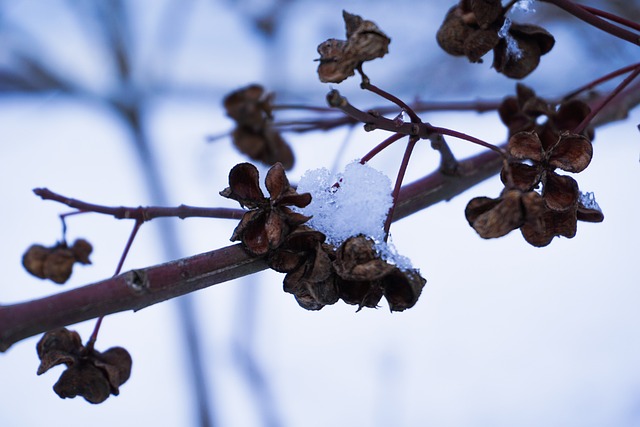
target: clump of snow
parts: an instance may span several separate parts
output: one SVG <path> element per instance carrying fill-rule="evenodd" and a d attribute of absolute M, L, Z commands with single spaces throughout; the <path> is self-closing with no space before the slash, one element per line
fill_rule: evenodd
<path fill-rule="evenodd" d="M 498 37 L 505 39 L 507 46 L 507 56 L 513 58 L 517 60 L 522 58 L 523 54 L 517 42 L 513 36 L 509 32 L 512 22 L 509 18 L 505 18 L 503 25 L 500 29 L 498 33 Z"/>
<path fill-rule="evenodd" d="M 385 261 L 396 266 L 401 270 L 408 270 L 413 269 L 412 263 L 408 257 L 399 254 L 392 242 L 377 241 L 374 246 L 377 252 L 381 257 Z"/>
<path fill-rule="evenodd" d="M 515 10 L 521 10 L 524 12 L 535 12 L 535 10 L 533 7 L 534 0 L 519 0 L 519 1 L 515 3 L 512 9 Z"/>
<path fill-rule="evenodd" d="M 385 175 L 366 164 L 362 165 L 357 160 L 347 165 L 343 173 L 334 175 L 325 168 L 307 171 L 300 180 L 297 189 L 299 193 L 309 192 L 313 198 L 309 205 L 301 210 L 304 215 L 313 216 L 307 224 L 326 235 L 328 243 L 337 246 L 349 237 L 362 234 L 371 238 L 377 242 L 382 242 L 384 238 L 384 223 L 392 203 L 391 180 Z"/>
<path fill-rule="evenodd" d="M 588 192 L 584 193 L 580 192 L 579 199 L 579 203 L 581 203 L 585 208 L 589 209 L 593 209 L 602 212 L 602 211 L 595 199 L 595 196 L 593 192 Z"/>

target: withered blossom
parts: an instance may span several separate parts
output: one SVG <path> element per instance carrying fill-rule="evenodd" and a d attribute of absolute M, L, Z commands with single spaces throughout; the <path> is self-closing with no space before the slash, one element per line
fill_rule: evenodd
<path fill-rule="evenodd" d="M 266 93 L 263 87 L 254 83 L 246 87 L 236 90 L 225 97 L 223 103 L 228 116 L 235 121 L 236 127 L 232 134 L 232 140 L 238 150 L 252 159 L 270 165 L 280 162 L 287 169 L 293 168 L 294 156 L 291 148 L 273 125 L 272 104 L 274 96 L 270 93 Z"/>
<path fill-rule="evenodd" d="M 37 244 L 30 246 L 24 254 L 22 259 L 22 263 L 25 269 L 31 274 L 42 279 L 48 279 L 58 284 L 64 284 L 71 276 L 74 264 L 78 263 L 86 265 L 91 263 L 88 257 L 92 251 L 92 245 L 84 239 L 77 239 L 72 246 L 68 246 L 66 242 L 60 242 L 51 247 L 47 247 Z"/>
<path fill-rule="evenodd" d="M 285 292 L 293 294 L 300 305 L 307 310 L 318 310 L 327 305 L 333 304 L 339 300 L 335 274 L 329 256 L 323 247 L 325 236 L 320 232 L 304 226 L 300 226 L 290 234 L 279 248 L 271 252 L 267 259 L 267 264 L 276 271 L 286 273 L 283 284 Z"/>
<path fill-rule="evenodd" d="M 130 376 L 132 361 L 128 352 L 123 347 L 113 347 L 103 352 L 82 345 L 80 337 L 77 332 L 62 328 L 46 332 L 37 344 L 37 354 L 41 361 L 37 374 L 41 375 L 56 365 L 65 364 L 67 368 L 53 387 L 54 391 L 62 398 L 84 397 L 88 402 L 96 404 L 104 401 L 111 395 L 118 395 L 120 386 L 126 382 Z"/>
<path fill-rule="evenodd" d="M 509 128 L 509 136 L 519 132 L 536 130 L 539 135 L 544 135 L 541 139 L 546 143 L 551 144 L 555 143 L 554 136 L 562 132 L 570 131 L 577 127 L 590 113 L 590 107 L 580 99 L 570 99 L 563 102 L 557 107 L 552 105 L 547 101 L 537 96 L 532 89 L 522 84 L 516 84 L 516 96 L 505 97 L 498 110 L 501 121 Z M 592 128 L 588 127 L 580 133 L 593 141 L 594 133 Z"/>
<path fill-rule="evenodd" d="M 535 25 L 514 23 L 508 20 L 505 28 L 505 15 L 507 9 L 503 8 L 501 0 L 462 0 L 456 5 L 449 9 L 436 35 L 436 39 L 440 47 L 446 52 L 455 56 L 466 56 L 470 62 L 479 63 L 483 62 L 482 57 L 492 50 L 494 54 L 493 67 L 499 72 L 510 78 L 519 79 L 526 77 L 538 66 L 541 56 L 549 52 L 555 43 L 553 36 L 541 27 Z M 518 51 L 516 56 L 508 42 L 516 44 Z"/>
<path fill-rule="evenodd" d="M 329 39 L 320 44 L 317 49 L 320 55 L 317 72 L 321 82 L 330 83 L 339 83 L 349 77 L 354 75 L 356 69 L 364 62 L 383 57 L 387 53 L 390 40 L 372 21 L 365 20 L 359 16 L 343 11 L 343 18 L 345 22 L 347 40 Z"/>
<path fill-rule="evenodd" d="M 365 236 L 359 235 L 348 239 L 336 250 L 335 259 L 333 265 L 339 278 L 338 285 L 340 296 L 346 303 L 358 305 L 360 310 L 363 307 L 376 307 L 383 296 L 387 299 L 391 311 L 402 311 L 415 305 L 426 282 L 416 269 L 402 269 L 382 259 L 380 255 L 375 249 L 373 241 Z"/>
<path fill-rule="evenodd" d="M 535 131 L 523 131 L 513 135 L 509 140 L 507 149 L 512 158 L 518 161 L 510 164 L 508 169 L 503 168 L 501 175 L 502 180 L 507 186 L 516 188 L 524 192 L 531 191 L 542 183 L 542 195 L 547 207 L 552 210 L 560 211 L 572 208 L 576 206 L 579 194 L 577 182 L 571 177 L 559 175 L 554 171 L 558 168 L 567 172 L 578 173 L 584 170 L 590 163 L 593 153 L 591 142 L 586 137 L 582 135 L 565 132 L 555 136 L 552 132 L 544 135 L 547 139 L 554 138 L 544 142 Z"/>
<path fill-rule="evenodd" d="M 233 167 L 229 175 L 229 187 L 219 193 L 224 197 L 233 199 L 239 202 L 241 206 L 249 208 L 234 231 L 231 240 L 236 241 L 241 241 L 249 252 L 256 256 L 262 256 L 281 245 L 286 237 L 293 229 L 307 221 L 308 217 L 293 211 L 286 206 L 306 207 L 310 202 L 312 196 L 308 193 L 299 194 L 290 186 L 282 164 L 277 163 L 269 169 L 265 181 L 270 197 L 265 197 L 259 185 L 259 174 L 257 168 L 249 163 L 242 163 Z"/>
<path fill-rule="evenodd" d="M 541 232 L 543 227 L 542 220 L 542 214 L 545 208 L 542 197 L 534 191 L 525 192 L 515 189 L 503 191 L 499 198 L 493 199 L 486 197 L 478 197 L 471 200 L 467 205 L 465 212 L 466 219 L 480 236 L 487 239 L 501 237 L 518 228 L 522 227 L 526 224 L 529 228 Z"/>

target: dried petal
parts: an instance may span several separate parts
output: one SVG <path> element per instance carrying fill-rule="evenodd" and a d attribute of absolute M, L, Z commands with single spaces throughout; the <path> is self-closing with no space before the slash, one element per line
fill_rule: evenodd
<path fill-rule="evenodd" d="M 549 158 L 549 164 L 554 167 L 570 172 L 577 173 L 583 171 L 589 164 L 593 154 L 593 150 L 591 142 L 584 136 L 565 132 L 560 135 L 559 141 L 552 149 Z"/>
<path fill-rule="evenodd" d="M 60 398 L 73 398 L 77 396 L 82 396 L 89 402 L 95 404 L 101 403 L 109 397 L 111 391 L 109 382 L 105 377 L 102 371 L 89 363 L 85 362 L 76 364 L 64 371 L 58 381 L 53 388 Z"/>
<path fill-rule="evenodd" d="M 273 201 L 277 201 L 290 189 L 290 185 L 288 180 L 285 174 L 284 169 L 281 163 L 275 163 L 269 170 L 265 179 L 265 183 L 268 190 L 270 194 L 270 199 Z"/>
<path fill-rule="evenodd" d="M 482 28 L 487 28 L 496 22 L 503 14 L 503 10 L 501 0 L 470 0 L 470 10 L 474 13 L 477 24 Z"/>
<path fill-rule="evenodd" d="M 83 239 L 77 239 L 74 243 L 71 249 L 77 262 L 81 263 L 86 265 L 91 264 L 89 257 L 93 249 L 91 244 L 87 240 Z"/>
<path fill-rule="evenodd" d="M 501 38 L 494 50 L 494 55 L 493 68 L 497 71 L 510 78 L 517 79 L 522 79 L 531 73 L 539 65 L 541 53 L 538 43 L 533 40 L 512 35 L 517 44 L 521 54 L 518 56 L 514 55 L 509 51 L 507 41 Z"/>
<path fill-rule="evenodd" d="M 572 99 L 562 103 L 554 117 L 553 124 L 557 131 L 571 131 L 575 128 L 588 116 L 591 111 L 590 106 L 581 100 L 576 99 Z M 592 135 L 589 139 L 593 139 Z"/>
<path fill-rule="evenodd" d="M 468 58 L 470 62 L 478 63 L 482 62 L 481 58 L 497 46 L 500 40 L 496 31 L 494 30 L 489 29 L 485 30 L 476 30 L 471 32 L 464 42 L 464 55 Z"/>
<path fill-rule="evenodd" d="M 524 192 L 530 191 L 536 188 L 541 178 L 541 172 L 540 168 L 522 163 L 510 163 L 508 169 L 504 168 L 501 172 L 501 181 L 511 188 L 514 188 Z"/>
<path fill-rule="evenodd" d="M 317 50 L 320 55 L 319 64 L 317 71 L 320 81 L 324 83 L 338 83 L 355 74 L 355 69 L 358 65 L 356 60 L 347 57 L 345 51 L 347 41 L 334 39 L 328 39 L 319 45 Z"/>
<path fill-rule="evenodd" d="M 470 224 L 480 236 L 486 239 L 501 237 L 507 234 L 513 230 L 523 225 L 524 221 L 524 213 L 520 203 L 521 192 L 516 190 L 506 191 L 500 198 L 494 200 L 486 198 L 477 198 L 470 201 L 465 210 L 465 214 Z"/>
<path fill-rule="evenodd" d="M 538 46 L 540 55 L 543 55 L 549 52 L 553 47 L 555 43 L 555 40 L 552 34 L 547 31 L 543 28 L 539 26 L 531 24 L 525 24 L 513 23 L 510 28 L 510 31 L 514 37 L 521 39 L 526 39 L 534 41 Z"/>
<path fill-rule="evenodd" d="M 518 132 L 510 137 L 508 143 L 508 151 L 510 155 L 517 159 L 528 159 L 540 162 L 544 157 L 544 152 L 542 148 L 541 142 L 536 132 L 532 131 L 528 132 Z"/>
<path fill-rule="evenodd" d="M 261 85 L 253 84 L 237 90 L 226 96 L 223 101 L 223 104 L 228 116 L 244 127 L 249 128 L 254 130 L 258 130 L 262 128 L 266 115 L 265 103 L 268 98 L 265 97 L 265 90 Z"/>
<path fill-rule="evenodd" d="M 388 302 L 391 311 L 403 311 L 414 306 L 417 301 L 426 282 L 426 280 L 421 276 L 417 270 L 401 270 L 397 268 L 382 279 L 384 289 L 383 293 Z"/>
<path fill-rule="evenodd" d="M 541 231 L 528 224 L 522 225 L 521 230 L 522 234 L 526 241 L 536 247 L 543 247 L 548 245 L 555 236 L 563 236 L 569 238 L 575 237 L 576 231 L 576 224 L 577 220 L 576 213 L 576 209 L 569 209 L 563 212 L 547 210 L 543 214 L 542 219 L 544 226 Z"/>
<path fill-rule="evenodd" d="M 219 193 L 224 197 L 234 199 L 244 206 L 251 208 L 258 207 L 265 197 L 259 185 L 259 173 L 256 167 L 249 163 L 240 163 L 232 168 L 229 174 L 229 187 Z"/>
<path fill-rule="evenodd" d="M 52 367 L 61 364 L 71 365 L 76 359 L 77 355 L 81 352 L 83 348 L 79 334 L 75 331 L 71 331 L 65 328 L 59 328 L 46 332 L 37 343 L 36 348 L 38 356 L 41 361 L 37 371 L 37 375 L 41 375 Z"/>
<path fill-rule="evenodd" d="M 342 279 L 352 281 L 371 281 L 379 279 L 392 271 L 394 267 L 379 257 L 373 246 L 373 241 L 363 235 L 348 238 L 337 250 L 334 265 L 336 272 Z"/>
<path fill-rule="evenodd" d="M 339 296 L 345 303 L 359 306 L 358 310 L 362 309 L 363 307 L 376 308 L 383 296 L 383 289 L 379 281 L 362 281 L 342 280 L 342 279 L 338 281 Z"/>
<path fill-rule="evenodd" d="M 31 274 L 37 277 L 44 279 L 46 278 L 44 271 L 44 264 L 52 249 L 38 244 L 34 244 L 27 249 L 24 254 L 22 260 L 23 267 Z"/>
<path fill-rule="evenodd" d="M 577 182 L 572 178 L 568 176 L 561 176 L 549 171 L 547 176 L 543 191 L 543 197 L 548 208 L 554 211 L 562 211 L 570 209 L 575 210 L 577 204 L 579 193 Z"/>
<path fill-rule="evenodd" d="M 99 369 L 103 370 L 110 386 L 110 391 L 112 395 L 119 395 L 119 386 L 125 383 L 130 377 L 132 363 L 132 359 L 128 351 L 121 347 L 113 347 L 102 353 L 96 352 L 93 363 Z"/>
<path fill-rule="evenodd" d="M 363 19 L 359 16 L 343 11 L 343 17 L 345 21 L 347 41 L 332 39 L 327 40 L 319 45 L 317 49 L 320 55 L 318 68 L 317 72 L 321 81 L 338 83 L 355 74 L 355 69 L 363 63 L 383 56 L 387 53 L 390 40 L 373 22 Z"/>
<path fill-rule="evenodd" d="M 376 24 L 371 21 L 362 19 L 360 16 L 351 14 L 343 10 L 343 18 L 345 22 L 347 39 L 347 44 L 345 47 L 345 52 L 347 56 L 356 60 L 360 63 L 382 57 L 388 53 L 388 46 L 391 40 L 380 30 Z"/>
<path fill-rule="evenodd" d="M 58 284 L 63 284 L 68 280 L 72 273 L 73 265 L 76 261 L 76 259 L 72 251 L 65 246 L 59 246 L 53 249 L 44 262 L 43 273 L 46 277 Z"/>
<path fill-rule="evenodd" d="M 460 11 L 458 7 L 454 5 L 447 13 L 436 35 L 436 39 L 439 46 L 446 52 L 455 56 L 461 56 L 465 55 L 464 43 L 473 29 L 467 25 L 465 23 L 462 19 Z"/>

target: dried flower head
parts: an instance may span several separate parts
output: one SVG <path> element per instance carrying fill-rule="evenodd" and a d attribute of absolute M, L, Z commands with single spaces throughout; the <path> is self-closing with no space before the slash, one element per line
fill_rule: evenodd
<path fill-rule="evenodd" d="M 249 252 L 256 256 L 261 256 L 280 246 L 291 231 L 308 220 L 308 217 L 293 211 L 286 206 L 306 207 L 312 199 L 309 193 L 298 194 L 290 185 L 281 163 L 277 163 L 270 168 L 265 179 L 266 186 L 270 196 L 265 197 L 259 185 L 259 172 L 252 164 L 242 163 L 233 167 L 229 175 L 229 187 L 219 193 L 223 196 L 236 200 L 244 207 L 249 208 L 234 231 L 231 240 L 236 241 L 241 241 Z"/>
<path fill-rule="evenodd" d="M 120 386 L 126 382 L 130 376 L 132 361 L 128 352 L 123 347 L 114 347 L 102 352 L 83 346 L 77 332 L 62 328 L 46 332 L 37 344 L 37 352 L 41 362 L 36 374 L 41 375 L 56 365 L 65 364 L 67 368 L 54 386 L 54 391 L 62 398 L 84 397 L 88 402 L 96 404 L 105 401 L 111 394 L 118 395 Z"/>
<path fill-rule="evenodd" d="M 318 310 L 327 305 L 333 304 L 339 300 L 335 274 L 330 258 L 323 246 L 325 236 L 321 233 L 304 226 L 299 226 L 295 231 L 288 235 L 283 244 L 277 249 L 271 252 L 267 259 L 267 264 L 273 269 L 280 272 L 287 273 L 283 282 L 285 292 L 293 294 L 300 305 L 307 310 Z"/>
<path fill-rule="evenodd" d="M 512 23 L 509 28 L 507 37 L 502 37 L 494 49 L 494 55 L 493 66 L 495 70 L 510 78 L 517 79 L 522 79 L 531 73 L 539 65 L 541 56 L 549 52 L 553 47 L 555 43 L 555 39 L 551 34 L 541 27 L 529 24 L 520 24 Z M 513 52 L 509 45 L 509 40 L 517 46 L 517 55 Z"/>
<path fill-rule="evenodd" d="M 89 256 L 92 251 L 92 247 L 90 243 L 84 239 L 77 239 L 70 248 L 66 242 L 60 242 L 51 247 L 47 247 L 37 244 L 31 245 L 23 255 L 22 262 L 23 266 L 30 274 L 43 279 L 49 279 L 58 284 L 64 284 L 71 277 L 74 263 L 87 264 L 91 264 Z"/>
<path fill-rule="evenodd" d="M 509 136 L 519 132 L 536 130 L 544 143 L 553 144 L 557 135 L 562 132 L 571 131 L 579 125 L 590 113 L 590 107 L 580 99 L 571 99 L 563 102 L 558 106 L 552 105 L 542 98 L 538 97 L 532 89 L 522 84 L 516 84 L 516 96 L 505 97 L 498 110 L 502 122 L 509 128 Z M 581 134 L 593 140 L 594 134 L 593 129 L 588 127 Z"/>
<path fill-rule="evenodd" d="M 532 229 L 542 231 L 541 217 L 545 207 L 541 196 L 533 191 L 523 193 L 518 189 L 503 191 L 499 198 L 478 197 L 471 200 L 467 205 L 465 212 L 466 219 L 479 235 L 485 239 L 501 237 L 518 228 L 522 227 L 526 224 Z"/>
<path fill-rule="evenodd" d="M 382 259 L 376 250 L 373 241 L 365 236 L 359 235 L 348 239 L 336 250 L 335 259 L 333 265 L 339 278 L 338 285 L 340 296 L 346 303 L 358 305 L 360 310 L 363 307 L 376 307 L 383 296 L 388 300 L 391 311 L 402 311 L 415 305 L 426 282 L 416 269 L 402 269 Z"/>
<path fill-rule="evenodd" d="M 520 79 L 532 72 L 539 64 L 541 56 L 549 52 L 553 46 L 555 41 L 552 35 L 542 28 L 534 25 L 512 23 L 505 15 L 507 9 L 503 8 L 501 0 L 461 0 L 458 4 L 449 9 L 436 35 L 436 39 L 440 47 L 446 52 L 455 56 L 466 56 L 470 62 L 482 63 L 482 57 L 493 50 L 494 54 L 493 67 L 499 72 L 510 78 Z"/>
<path fill-rule="evenodd" d="M 390 40 L 372 21 L 364 20 L 359 16 L 343 11 L 343 18 L 345 22 L 347 40 L 328 39 L 319 45 L 317 49 L 320 55 L 319 64 L 317 71 L 321 82 L 339 83 L 354 74 L 356 69 L 364 62 L 383 57 L 387 53 Z"/>
<path fill-rule="evenodd" d="M 556 167 L 568 172 L 577 173 L 583 171 L 591 161 L 593 151 L 591 143 L 585 136 L 564 132 L 559 135 L 552 141 L 543 142 L 535 131 L 524 131 L 515 134 L 509 139 L 508 152 L 517 162 L 511 163 L 508 169 L 503 169 L 501 176 L 507 186 L 512 186 L 524 192 L 531 191 L 542 183 L 542 195 L 547 207 L 553 210 L 560 211 L 576 207 L 579 193 L 576 181 L 568 176 L 562 176 L 555 173 Z M 548 134 L 551 138 L 554 134 Z"/>
<path fill-rule="evenodd" d="M 280 162 L 287 170 L 294 166 L 294 156 L 292 150 L 273 125 L 272 106 L 274 95 L 266 92 L 262 86 L 254 84 L 235 91 L 226 96 L 223 102 L 227 115 L 235 121 L 236 127 L 232 134 L 232 140 L 238 150 L 252 159 L 270 165 Z"/>

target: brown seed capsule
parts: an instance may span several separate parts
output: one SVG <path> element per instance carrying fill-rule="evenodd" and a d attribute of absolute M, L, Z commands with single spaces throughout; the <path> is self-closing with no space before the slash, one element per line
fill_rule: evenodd
<path fill-rule="evenodd" d="M 71 249 L 77 262 L 87 265 L 92 263 L 89 259 L 89 255 L 91 254 L 93 249 L 91 244 L 87 240 L 83 239 L 77 239 L 74 243 Z"/>
<path fill-rule="evenodd" d="M 364 19 L 359 16 L 343 11 L 343 18 L 345 22 L 347 40 L 329 39 L 321 43 L 317 49 L 320 56 L 318 70 L 319 79 L 323 82 L 339 83 L 354 74 L 356 69 L 364 62 L 382 57 L 387 53 L 390 40 L 373 22 Z"/>
<path fill-rule="evenodd" d="M 24 254 L 22 259 L 22 263 L 25 269 L 31 274 L 42 279 L 46 278 L 44 271 L 44 266 L 46 259 L 51 252 L 51 249 L 35 243 L 34 245 L 30 246 Z"/>
<path fill-rule="evenodd" d="M 73 264 L 77 261 L 72 251 L 65 247 L 56 247 L 47 257 L 43 267 L 43 272 L 46 278 L 48 278 L 56 283 L 61 284 L 65 283 L 72 274 Z"/>
<path fill-rule="evenodd" d="M 92 348 L 87 348 L 82 345 L 80 337 L 75 331 L 71 331 L 65 328 L 61 328 L 46 332 L 36 346 L 41 363 L 38 369 L 38 376 L 55 366 L 63 364 L 67 367 L 53 387 L 57 395 L 62 398 L 84 397 L 88 402 L 96 404 L 105 401 L 111 394 L 119 395 L 119 387 L 127 381 L 130 375 L 132 362 L 131 357 L 125 349 L 120 347 L 113 347 L 102 353 Z"/>

